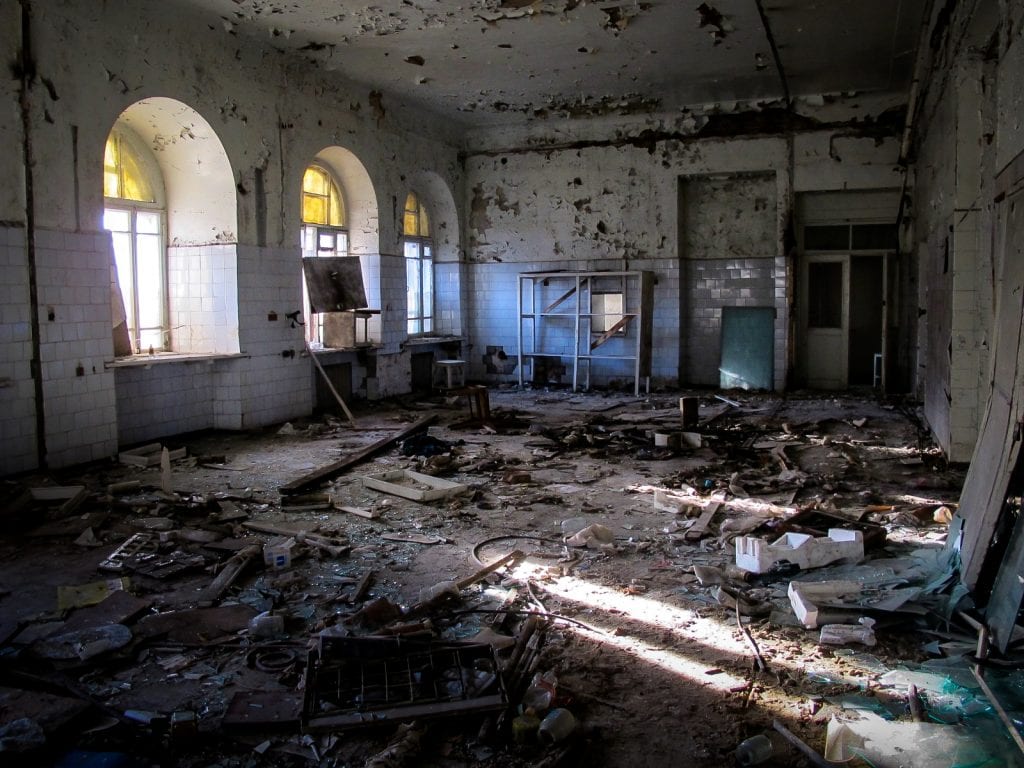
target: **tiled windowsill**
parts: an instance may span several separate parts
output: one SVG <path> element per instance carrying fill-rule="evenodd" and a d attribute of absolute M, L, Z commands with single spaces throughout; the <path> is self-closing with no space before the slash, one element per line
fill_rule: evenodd
<path fill-rule="evenodd" d="M 312 350 L 318 359 L 322 360 L 333 355 L 348 355 L 361 352 L 376 352 L 383 349 L 383 345 L 378 343 L 367 343 L 358 345 L 351 347 L 333 347 L 314 349 Z M 306 352 L 302 350 L 301 355 L 307 356 Z"/>
<path fill-rule="evenodd" d="M 465 337 L 461 336 L 417 336 L 405 340 L 402 344 L 404 346 L 424 346 L 433 344 L 437 344 L 457 342 L 461 342 L 465 341 Z"/>
<path fill-rule="evenodd" d="M 219 360 L 246 358 L 251 356 L 245 353 L 212 353 L 204 354 L 182 353 L 156 353 L 152 355 L 135 355 L 128 357 L 118 358 L 105 362 L 105 368 L 109 369 L 139 367 L 147 368 L 154 365 L 177 363 L 186 363 L 211 364 Z"/>

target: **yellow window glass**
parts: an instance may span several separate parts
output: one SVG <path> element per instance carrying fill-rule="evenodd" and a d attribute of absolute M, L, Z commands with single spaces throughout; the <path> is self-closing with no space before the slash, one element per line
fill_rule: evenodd
<path fill-rule="evenodd" d="M 144 170 L 139 159 L 128 144 L 118 135 L 112 133 L 107 140 L 104 157 L 104 193 L 106 197 L 143 202 L 155 202 L 155 196 L 151 182 Z"/>
<path fill-rule="evenodd" d="M 155 198 L 149 180 L 143 171 L 137 158 L 131 151 L 125 151 L 123 144 L 119 156 L 121 161 L 122 193 L 121 197 L 134 201 L 155 202 Z"/>
<path fill-rule="evenodd" d="M 422 237 L 429 237 L 430 231 L 428 216 L 425 208 L 421 207 L 419 209 L 419 221 L 418 234 Z"/>
<path fill-rule="evenodd" d="M 429 227 L 429 222 L 426 211 L 421 205 L 415 194 L 410 193 L 407 198 L 405 203 L 403 219 L 403 233 L 405 236 L 420 237 L 429 237 L 430 232 Z"/>
<path fill-rule="evenodd" d="M 344 205 L 339 191 L 329 174 L 324 170 L 315 166 L 309 166 L 304 173 L 303 182 L 302 214 L 304 223 L 343 227 L 345 223 Z"/>
<path fill-rule="evenodd" d="M 108 137 L 105 148 L 104 161 L 104 196 L 116 198 L 121 197 L 120 192 L 120 182 L 118 156 L 118 148 L 117 143 L 112 135 Z"/>

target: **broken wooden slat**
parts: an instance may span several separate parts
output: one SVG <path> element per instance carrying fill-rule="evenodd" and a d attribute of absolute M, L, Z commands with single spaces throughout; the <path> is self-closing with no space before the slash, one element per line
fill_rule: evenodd
<path fill-rule="evenodd" d="M 321 375 L 327 387 L 341 407 L 349 420 L 351 426 L 355 427 L 356 423 L 353 415 L 342 397 L 337 391 L 313 350 L 312 350 L 307 340 L 305 344 L 306 351 L 310 356 L 315 366 Z"/>
<path fill-rule="evenodd" d="M 385 533 L 380 537 L 384 540 L 407 543 L 415 543 L 429 545 L 444 543 L 446 539 L 436 536 L 430 536 L 422 534 L 390 533 Z"/>
<path fill-rule="evenodd" d="M 720 507 L 720 503 L 711 503 L 707 505 L 691 527 L 685 532 L 684 537 L 686 540 L 695 541 L 700 539 L 707 532 L 707 528 Z"/>
<path fill-rule="evenodd" d="M 615 336 L 619 331 L 624 329 L 635 317 L 635 315 L 626 315 L 621 318 L 600 336 L 592 341 L 590 347 L 591 351 L 601 346 Z"/>
<path fill-rule="evenodd" d="M 119 463 L 145 468 L 160 464 L 163 447 L 160 443 L 152 443 L 119 453 Z M 168 451 L 168 459 L 172 461 L 183 458 L 187 455 L 187 449 L 183 447 Z"/>
<path fill-rule="evenodd" d="M 544 310 L 544 314 L 550 313 L 553 309 L 562 303 L 576 293 L 577 287 L 573 286 L 548 306 Z M 588 278 L 583 278 L 580 282 L 580 288 L 587 282 Z"/>
<path fill-rule="evenodd" d="M 292 494 L 303 490 L 319 482 L 325 481 L 370 458 L 374 455 L 411 436 L 428 428 L 436 419 L 437 415 L 429 415 L 419 420 L 395 434 L 385 438 L 341 460 L 323 467 L 280 487 L 278 491 L 282 494 Z"/>
<path fill-rule="evenodd" d="M 298 542 L 322 550 L 335 557 L 343 555 L 351 549 L 347 542 L 309 532 L 301 528 L 297 530 L 290 527 L 283 527 L 265 523 L 255 522 L 246 522 L 242 525 L 251 530 L 279 536 L 293 537 Z"/>
<path fill-rule="evenodd" d="M 334 508 L 340 511 L 355 515 L 367 519 L 378 519 L 381 515 L 380 510 L 373 510 L 365 508 L 345 505 L 335 505 Z"/>
<path fill-rule="evenodd" d="M 363 602 L 375 578 L 375 572 L 371 569 L 364 574 L 346 600 L 350 604 L 354 604 Z"/>
<path fill-rule="evenodd" d="M 517 562 L 525 557 L 524 553 L 518 549 L 498 559 L 477 571 L 473 574 L 457 582 L 457 586 L 461 590 L 481 580 L 495 571 L 507 565 Z"/>
<path fill-rule="evenodd" d="M 253 544 L 246 547 L 233 556 L 226 562 L 218 575 L 199 595 L 199 602 L 211 602 L 217 599 L 234 583 L 251 561 L 260 556 L 261 550 L 258 545 Z"/>
<path fill-rule="evenodd" d="M 467 486 L 409 470 L 395 470 L 374 475 L 364 476 L 362 480 L 364 486 L 414 501 L 423 502 L 448 498 L 468 491 Z M 409 481 L 426 487 L 425 489 L 403 485 L 401 481 Z"/>

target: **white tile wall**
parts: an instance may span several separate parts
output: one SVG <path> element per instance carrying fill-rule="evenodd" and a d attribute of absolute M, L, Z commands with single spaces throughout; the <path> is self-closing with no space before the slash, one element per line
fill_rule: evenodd
<path fill-rule="evenodd" d="M 28 470 L 36 466 L 37 454 L 35 436 L 35 410 L 34 391 L 30 368 L 32 355 L 27 267 L 24 230 L 12 227 L 0 227 L 0 386 L 0 475 Z"/>
<path fill-rule="evenodd" d="M 40 357 L 45 405 L 47 464 L 53 468 L 99 459 L 114 454 L 117 448 L 115 386 L 113 374 L 103 364 L 113 356 L 111 321 L 111 274 L 112 252 L 108 233 L 68 233 L 40 229 L 36 234 L 36 249 L 40 334 Z"/>
<path fill-rule="evenodd" d="M 173 246 L 168 248 L 168 298 L 172 348 L 178 352 L 231 354 L 238 351 L 238 339 L 237 246 L 232 243 L 200 246 Z"/>
<path fill-rule="evenodd" d="M 214 425 L 213 406 L 216 398 L 215 367 L 229 361 L 160 363 L 147 367 L 118 368 L 115 372 L 117 397 L 118 441 L 121 446 L 158 439 L 162 437 L 209 428 Z"/>
<path fill-rule="evenodd" d="M 450 335 L 462 335 L 462 286 L 464 265 L 457 262 L 434 262 L 434 279 L 435 297 L 434 301 L 435 327 L 438 333 Z"/>
<path fill-rule="evenodd" d="M 510 357 L 518 355 L 518 275 L 522 272 L 567 270 L 622 269 L 622 261 L 596 262 L 537 261 L 527 262 L 474 264 L 468 271 L 467 289 L 472 305 L 473 333 L 468 348 L 469 376 L 480 379 L 495 378 L 518 381 L 518 372 L 502 377 L 487 374 L 483 360 L 487 346 L 501 346 Z M 638 260 L 629 262 L 629 269 L 654 271 L 656 280 L 653 313 L 653 340 L 657 353 L 652 361 L 652 377 L 656 382 L 660 379 L 676 379 L 678 368 L 678 330 L 679 326 L 678 263 L 670 260 Z M 541 324 L 540 344 L 544 350 L 571 356 L 574 343 L 574 322 L 566 320 L 560 329 L 558 318 Z M 631 361 L 594 361 L 591 370 L 590 384 L 600 386 L 615 383 L 632 384 L 633 365 Z M 601 351 L 606 354 L 633 354 L 633 348 L 616 339 L 603 346 Z M 564 291 L 552 287 L 538 304 L 550 303 Z M 531 332 L 528 324 L 524 331 L 524 339 Z M 583 384 L 584 378 L 582 369 L 578 380 Z M 527 301 L 523 312 L 530 311 Z M 571 382 L 571 368 L 566 379 Z"/>
<path fill-rule="evenodd" d="M 304 354 L 303 327 L 293 326 L 284 315 L 301 309 L 300 248 L 265 248 L 238 245 L 239 316 L 241 351 L 248 356 L 237 362 L 238 386 L 238 407 L 225 405 L 217 415 L 218 425 L 229 425 L 237 419 L 241 428 L 260 426 L 308 414 L 313 408 L 313 391 L 310 370 L 311 362 Z M 270 312 L 277 313 L 277 321 L 267 320 Z M 294 354 L 288 357 L 282 356 L 285 351 Z"/>
<path fill-rule="evenodd" d="M 775 341 L 775 380 L 777 388 L 781 388 L 785 370 L 786 351 L 785 270 L 786 262 L 784 258 L 700 259 L 687 260 L 686 291 L 681 329 L 684 338 L 683 379 L 686 384 L 718 387 L 721 334 L 721 311 L 724 306 L 758 307 L 772 306 L 776 308 Z"/>

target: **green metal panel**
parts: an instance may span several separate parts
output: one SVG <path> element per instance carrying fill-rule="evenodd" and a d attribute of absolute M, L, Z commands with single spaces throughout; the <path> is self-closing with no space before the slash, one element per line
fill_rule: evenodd
<path fill-rule="evenodd" d="M 775 311 L 774 307 L 724 307 L 722 313 L 720 370 L 720 388 L 758 389 L 772 390 L 774 380 L 774 331 Z"/>

